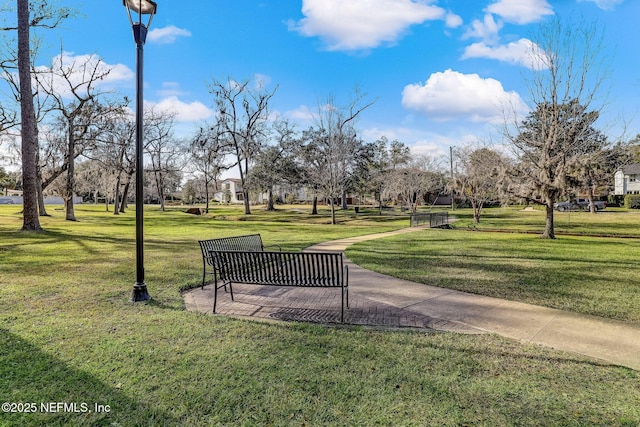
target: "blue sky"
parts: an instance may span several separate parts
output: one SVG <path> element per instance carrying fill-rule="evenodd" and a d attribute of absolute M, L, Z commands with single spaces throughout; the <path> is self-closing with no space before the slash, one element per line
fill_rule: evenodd
<path fill-rule="evenodd" d="M 417 153 L 447 154 L 449 146 L 461 145 L 474 139 L 499 140 L 497 126 L 500 122 L 499 101 L 508 100 L 526 105 L 529 101 L 523 77 L 529 70 L 522 59 L 523 47 L 539 25 L 557 15 L 564 19 L 596 21 L 604 33 L 604 41 L 612 60 L 609 101 L 602 127 L 619 137 L 619 119 L 611 129 L 612 119 L 622 117 L 629 122 L 628 137 L 640 133 L 638 106 L 640 88 L 638 20 L 640 16 L 640 0 L 294 0 L 174 1 L 158 0 L 158 14 L 154 17 L 145 49 L 145 101 L 177 111 L 180 133 L 188 135 L 197 125 L 214 117 L 213 100 L 206 85 L 214 79 L 260 79 L 270 88 L 279 87 L 271 103 L 271 112 L 289 118 L 302 130 L 311 124 L 310 115 L 331 95 L 340 103 L 348 103 L 356 86 L 377 103 L 364 112 L 357 126 L 366 141 L 372 141 L 383 135 L 406 143 Z M 60 43 L 70 61 L 76 56 L 93 54 L 115 69 L 108 84 L 125 95 L 134 96 L 135 46 L 126 12 L 120 0 L 60 1 L 78 8 L 80 16 L 63 24 L 55 33 L 49 33 L 37 64 L 45 67 L 60 50 Z"/>

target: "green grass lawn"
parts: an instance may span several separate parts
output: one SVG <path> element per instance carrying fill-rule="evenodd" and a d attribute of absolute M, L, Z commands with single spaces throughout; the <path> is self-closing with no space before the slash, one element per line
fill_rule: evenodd
<path fill-rule="evenodd" d="M 508 212 L 504 223 L 499 223 L 497 211 L 491 217 L 472 231 L 466 229 L 463 221 L 452 230 L 429 230 L 360 243 L 347 249 L 347 256 L 361 266 L 386 274 L 421 283 L 506 299 L 632 322 L 640 322 L 640 238 L 624 238 L 560 235 L 554 240 L 540 239 L 534 234 L 523 233 L 487 232 L 492 228 L 506 229 L 515 221 L 515 212 Z M 599 214 L 594 217 L 587 213 L 575 216 L 573 233 L 598 234 L 600 218 L 605 220 L 603 229 L 620 223 L 623 235 L 640 234 L 640 215 L 620 212 L 616 214 Z M 512 229 L 520 231 L 532 231 L 533 218 L 537 218 L 537 224 L 544 223 L 543 213 L 539 212 L 536 217 L 529 212 L 520 214 L 525 219 Z M 606 235 L 615 234 L 611 229 Z"/>
<path fill-rule="evenodd" d="M 338 226 L 330 225 L 327 211 L 318 217 L 309 216 L 308 209 L 290 209 L 269 213 L 256 208 L 249 218 L 235 208 L 215 208 L 209 216 L 191 216 L 174 209 L 164 214 L 149 206 L 145 213 L 146 279 L 153 301 L 137 305 L 127 302 L 135 279 L 135 230 L 133 210 L 117 217 L 103 211 L 103 207 L 83 206 L 76 209 L 77 222 L 65 222 L 61 211 L 41 221 L 46 233 L 20 233 L 21 219 L 16 207 L 0 206 L 0 390 L 1 402 L 22 403 L 21 409 L 37 407 L 35 413 L 0 412 L 0 426 L 83 425 L 99 426 L 338 425 L 562 425 L 573 426 L 596 425 L 633 426 L 640 424 L 640 373 L 628 369 L 604 365 L 576 356 L 488 335 L 375 331 L 357 327 L 336 328 L 302 324 L 270 324 L 185 312 L 179 290 L 199 284 L 202 264 L 197 239 L 261 232 L 266 244 L 278 244 L 293 251 L 321 241 L 394 229 L 408 225 L 407 217 L 381 217 L 340 212 Z M 452 232 L 487 237 L 489 233 Z M 595 244 L 586 239 L 584 254 Z M 542 244 L 537 238 L 522 234 L 536 244 Z M 424 239 L 425 232 L 410 235 Z"/>

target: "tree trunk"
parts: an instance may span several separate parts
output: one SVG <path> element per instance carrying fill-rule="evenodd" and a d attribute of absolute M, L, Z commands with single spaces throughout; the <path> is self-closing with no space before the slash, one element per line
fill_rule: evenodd
<path fill-rule="evenodd" d="M 243 202 L 245 211 L 245 215 L 251 214 L 249 201 L 249 197 L 248 190 L 246 190 L 246 180 L 245 178 L 246 168 L 243 170 L 241 161 L 239 161 L 238 166 L 241 182 L 243 198 Z M 238 149 L 235 151 L 238 152 Z"/>
<path fill-rule="evenodd" d="M 248 191 L 243 189 L 242 193 L 243 195 L 243 199 L 245 211 L 246 216 L 247 215 L 251 214 L 249 197 L 249 193 Z"/>
<path fill-rule="evenodd" d="M 266 210 L 269 211 L 275 211 L 274 205 L 273 194 L 271 187 L 268 191 L 267 208 Z"/>
<path fill-rule="evenodd" d="M 39 215 L 42 216 L 51 216 L 47 213 L 44 199 L 44 194 L 42 188 L 42 181 L 41 177 L 40 172 L 38 172 L 37 177 L 37 193 L 38 205 Z"/>
<path fill-rule="evenodd" d="M 114 215 L 119 215 L 120 195 L 120 183 L 121 179 L 119 174 L 117 175 L 115 186 L 114 209 Z"/>
<path fill-rule="evenodd" d="M 476 224 L 480 223 L 480 208 L 473 198 L 471 198 L 471 202 L 473 211 L 473 220 L 474 224 Z"/>
<path fill-rule="evenodd" d="M 128 194 L 130 187 L 130 177 L 128 177 L 123 190 L 122 198 L 119 209 L 120 213 L 125 213 L 125 209 L 128 207 L 127 202 Z"/>
<path fill-rule="evenodd" d="M 209 182 L 206 178 L 206 174 L 205 177 L 205 199 L 206 197 L 205 213 L 208 214 L 209 212 Z"/>
<path fill-rule="evenodd" d="M 158 171 L 154 172 L 156 184 L 157 192 L 159 198 L 160 206 L 161 211 L 165 212 L 165 205 L 163 187 L 162 171 Z M 157 163 L 160 164 L 160 161 Z"/>
<path fill-rule="evenodd" d="M 29 0 L 17 0 L 18 38 L 18 67 L 20 87 L 20 103 L 22 124 L 21 129 L 21 144 L 23 187 L 23 231 L 42 231 L 39 219 L 37 196 L 37 162 L 38 142 L 36 129 L 37 125 L 33 100 L 33 94 L 31 80 Z"/>
<path fill-rule="evenodd" d="M 541 237 L 542 238 L 551 239 L 555 239 L 554 224 L 554 218 L 553 203 L 549 203 L 545 205 L 546 211 L 546 219 L 545 230 Z"/>
<path fill-rule="evenodd" d="M 42 172 L 40 167 L 40 163 L 39 150 L 37 150 L 36 155 L 36 163 L 37 171 L 36 175 L 37 183 L 37 188 L 38 208 L 40 216 L 50 216 L 46 211 L 46 207 L 44 201 L 44 194 L 42 186 L 43 185 L 42 180 Z M 35 134 L 38 135 L 38 133 Z"/>
<path fill-rule="evenodd" d="M 332 196 L 330 199 L 330 206 L 332 222 L 332 225 L 336 225 L 337 224 L 335 210 L 335 206 L 334 201 Z"/>
<path fill-rule="evenodd" d="M 348 208 L 346 192 L 347 191 L 343 189 L 342 194 L 342 200 L 341 209 L 343 210 L 347 210 Z"/>
<path fill-rule="evenodd" d="M 312 215 L 317 215 L 318 213 L 317 205 L 318 201 L 318 196 L 316 195 L 315 194 L 313 198 L 312 209 Z"/>
<path fill-rule="evenodd" d="M 597 212 L 597 208 L 594 201 L 595 199 L 593 189 L 590 189 L 588 193 L 589 209 L 592 214 L 596 214 Z"/>
<path fill-rule="evenodd" d="M 67 160 L 68 164 L 66 186 L 65 203 L 66 217 L 65 219 L 69 221 L 76 221 L 74 210 L 74 201 L 75 179 L 74 175 L 75 171 L 75 166 L 74 155 L 75 151 L 74 126 L 70 124 L 69 128 Z"/>
<path fill-rule="evenodd" d="M 37 180 L 37 200 L 39 215 L 42 216 L 47 216 L 44 200 L 44 196 L 41 185 L 41 181 L 38 177 Z"/>

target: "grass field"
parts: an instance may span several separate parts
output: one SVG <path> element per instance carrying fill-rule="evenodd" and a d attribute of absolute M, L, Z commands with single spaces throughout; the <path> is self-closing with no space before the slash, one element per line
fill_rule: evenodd
<path fill-rule="evenodd" d="M 489 209 L 480 224 L 474 225 L 468 216 L 470 212 L 458 211 L 461 220 L 453 224 L 454 230 L 431 230 L 360 243 L 347 250 L 348 257 L 359 265 L 386 274 L 426 284 L 609 318 L 640 323 L 640 214 L 625 212 L 604 212 L 596 215 L 572 212 L 569 224 L 568 213 L 556 214 L 558 238 L 554 240 L 540 239 L 534 233 L 540 233 L 544 223 L 543 211 L 527 212 L 514 209 Z M 624 237 L 599 237 L 603 235 Z"/>
<path fill-rule="evenodd" d="M 197 239 L 260 232 L 266 244 L 276 243 L 293 251 L 321 241 L 394 229 L 408 225 L 406 216 L 381 217 L 340 212 L 338 226 L 330 226 L 328 213 L 313 218 L 305 208 L 266 213 L 258 208 L 247 218 L 236 208 L 217 208 L 208 216 L 191 216 L 174 209 L 164 214 L 149 206 L 145 214 L 146 278 L 153 301 L 137 305 L 127 302 L 135 279 L 135 231 L 133 210 L 119 217 L 102 211 L 103 207 L 84 206 L 76 208 L 77 222 L 66 222 L 57 210 L 52 218 L 43 218 L 44 233 L 20 233 L 21 218 L 14 206 L 0 206 L 0 395 L 3 402 L 15 403 L 0 414 L 0 426 L 81 425 L 101 426 L 358 425 L 563 425 L 572 426 L 595 425 L 634 426 L 640 425 L 640 373 L 628 369 L 603 365 L 577 356 L 513 342 L 493 335 L 375 331 L 356 327 L 337 328 L 303 324 L 267 324 L 185 312 L 179 290 L 198 284 L 202 266 Z M 440 234 L 443 241 L 455 235 L 486 236 L 484 240 L 495 240 L 494 234 L 453 231 L 451 235 Z M 421 231 L 411 249 L 434 244 Z M 405 251 L 398 252 L 384 263 L 404 262 Z M 600 245 L 586 238 L 583 254 Z M 618 273 L 627 275 L 636 266 L 629 266 Z M 461 227 L 466 227 L 464 213 L 459 211 Z M 535 244 L 547 243 L 523 233 Z M 485 252 L 482 241 L 477 242 L 479 254 Z M 508 262 L 503 255 L 495 257 L 497 263 Z M 565 269 L 584 267 L 569 263 Z M 516 220 L 503 213 L 507 222 Z M 490 288 L 486 282 L 476 286 Z M 523 246 L 521 254 L 531 251 Z"/>

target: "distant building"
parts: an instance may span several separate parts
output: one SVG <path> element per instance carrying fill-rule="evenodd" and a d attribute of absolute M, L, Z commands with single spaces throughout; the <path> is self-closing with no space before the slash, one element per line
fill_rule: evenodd
<path fill-rule="evenodd" d="M 218 186 L 213 195 L 214 200 L 221 203 L 232 204 L 242 204 L 244 195 L 242 189 L 242 184 L 240 179 L 234 178 L 228 178 L 218 183 Z M 309 202 L 313 200 L 312 193 L 303 187 L 299 188 L 287 188 L 276 186 L 273 191 L 274 200 L 278 202 L 283 203 L 289 200 L 300 202 Z M 266 203 L 268 197 L 267 193 L 251 194 L 251 203 L 262 204 Z"/>
<path fill-rule="evenodd" d="M 614 194 L 622 196 L 629 194 L 640 194 L 640 164 L 632 164 L 623 167 L 614 174 Z"/>
<path fill-rule="evenodd" d="M 219 202 L 222 203 L 236 204 L 243 203 L 243 199 L 242 184 L 240 179 L 232 178 L 228 178 L 219 183 L 218 188 L 214 194 L 214 199 Z"/>

